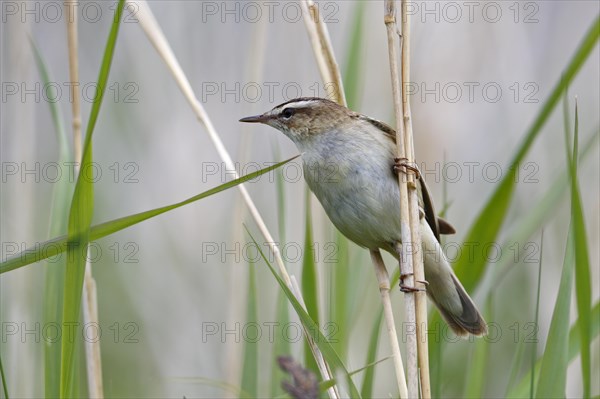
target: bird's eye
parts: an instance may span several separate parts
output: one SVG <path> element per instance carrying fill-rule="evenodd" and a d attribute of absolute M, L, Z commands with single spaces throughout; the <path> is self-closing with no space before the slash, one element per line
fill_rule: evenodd
<path fill-rule="evenodd" d="M 294 109 L 290 108 L 285 108 L 282 112 L 282 116 L 286 119 L 287 119 L 291 118 L 295 111 Z"/>

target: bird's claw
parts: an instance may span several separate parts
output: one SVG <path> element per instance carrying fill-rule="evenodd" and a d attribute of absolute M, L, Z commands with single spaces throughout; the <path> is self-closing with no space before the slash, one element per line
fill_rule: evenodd
<path fill-rule="evenodd" d="M 400 291 L 404 293 L 424 292 L 427 290 L 423 288 L 421 288 L 414 287 L 403 285 L 405 284 L 401 284 L 400 287 Z"/>
<path fill-rule="evenodd" d="M 418 292 L 426 292 L 426 288 L 420 288 L 408 286 L 404 284 L 404 278 L 405 278 L 414 274 L 412 273 L 404 273 L 406 274 L 401 274 L 400 291 L 405 293 Z M 425 286 L 427 286 L 430 284 L 425 280 L 418 280 L 415 282 L 421 283 Z"/>
<path fill-rule="evenodd" d="M 417 166 L 413 163 L 409 163 L 407 158 L 403 157 L 404 158 L 394 158 L 394 163 L 392 168 L 394 173 L 398 174 L 402 172 L 403 173 L 407 174 L 411 171 L 415 176 L 416 180 L 419 180 L 421 178 L 421 174 Z"/>

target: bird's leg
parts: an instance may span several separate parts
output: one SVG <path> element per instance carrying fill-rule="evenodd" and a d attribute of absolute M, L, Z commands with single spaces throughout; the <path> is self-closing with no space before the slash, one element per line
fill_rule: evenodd
<path fill-rule="evenodd" d="M 412 172 L 415 176 L 416 180 L 419 180 L 421 176 L 420 172 L 417 166 L 413 163 L 408 163 L 408 158 L 402 157 L 404 158 L 394 158 L 394 163 L 392 167 L 393 171 L 397 174 L 402 173 L 408 174 L 408 171 Z"/>
<path fill-rule="evenodd" d="M 400 291 L 406 293 L 413 292 L 417 292 L 421 291 L 424 292 L 427 290 L 424 288 L 419 288 L 405 284 L 405 279 L 409 277 L 414 276 L 414 273 L 410 272 L 402 272 L 402 264 L 401 266 L 400 281 L 399 285 L 400 287 Z M 391 244 L 400 258 L 400 260 L 403 255 L 401 245 L 399 242 Z M 426 280 L 418 280 L 415 282 L 423 284 L 425 287 L 429 284 Z M 410 253 L 409 256 L 413 256 Z"/>
<path fill-rule="evenodd" d="M 400 277 L 400 291 L 405 293 L 412 292 L 418 292 L 420 291 L 425 292 L 426 290 L 427 289 L 408 286 L 404 284 L 404 280 L 405 278 L 413 275 L 413 273 L 408 273 L 406 274 L 401 274 Z M 427 281 L 416 281 L 422 283 L 425 285 L 429 285 Z"/>

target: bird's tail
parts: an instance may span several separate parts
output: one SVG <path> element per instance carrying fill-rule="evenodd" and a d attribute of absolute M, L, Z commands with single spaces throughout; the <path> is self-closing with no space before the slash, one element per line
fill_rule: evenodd
<path fill-rule="evenodd" d="M 451 276 L 462 306 L 460 310 L 455 307 L 447 306 L 448 304 L 444 301 L 440 301 L 436 300 L 434 292 L 428 291 L 430 297 L 436 305 L 442 316 L 451 329 L 459 336 L 466 336 L 470 334 L 477 336 L 487 335 L 487 324 L 479 312 L 476 306 L 459 281 L 453 273 Z"/>

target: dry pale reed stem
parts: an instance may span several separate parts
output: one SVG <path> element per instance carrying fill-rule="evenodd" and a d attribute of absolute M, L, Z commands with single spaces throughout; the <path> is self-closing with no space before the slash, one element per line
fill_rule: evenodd
<path fill-rule="evenodd" d="M 67 33 L 68 45 L 70 85 L 72 104 L 72 119 L 74 154 L 75 160 L 80 163 L 82 158 L 81 122 L 79 88 L 78 57 L 77 20 L 77 1 L 64 1 L 67 17 Z M 88 339 L 84 342 L 86 358 L 86 366 L 88 382 L 88 393 L 90 398 L 103 398 L 103 390 L 100 348 L 100 340 L 93 341 Z M 91 323 L 98 325 L 98 316 L 96 283 L 93 279 L 88 246 L 88 254 L 85 269 L 82 297 L 83 321 L 85 326 Z M 76 164 L 75 172 L 79 174 L 79 164 Z"/>
<path fill-rule="evenodd" d="M 318 367 L 322 375 L 327 375 L 329 380 L 333 380 L 332 374 L 322 355 L 319 351 L 314 351 L 315 346 L 314 342 L 309 345 L 316 361 Z M 295 276 L 291 276 L 292 287 L 292 291 L 304 309 L 307 310 L 305 302 Z M 332 387 L 328 388 L 327 392 L 331 398 L 340 398 L 339 392 L 337 390 L 337 384 Z M 303 328 L 306 336 L 309 341 L 312 341 L 311 337 L 307 329 L 304 325 Z"/>
<path fill-rule="evenodd" d="M 204 108 L 195 95 L 190 84 L 149 7 L 146 1 L 141 0 L 134 3 L 127 1 L 127 6 L 132 8 L 135 12 L 141 28 L 164 61 L 171 72 L 184 96 L 191 106 L 199 121 L 203 124 L 219 155 L 226 166 L 227 172 L 233 174 L 235 178 L 239 177 L 234 164 Z M 288 288 L 292 289 L 291 280 L 283 262 L 280 251 L 256 207 L 244 185 L 237 186 L 247 207 L 259 230 L 274 256 L 281 275 Z M 313 341 L 310 349 L 321 353 Z M 327 379 L 327 374 L 321 377 Z"/>
<path fill-rule="evenodd" d="M 404 135 L 402 92 L 398 71 L 398 61 L 397 51 L 398 45 L 395 4 L 394 0 L 385 0 L 384 20 L 387 32 L 389 58 L 396 122 L 396 133 L 397 153 L 399 158 L 406 158 L 408 152 L 405 146 Z M 400 270 L 403 283 L 410 287 L 414 286 L 412 250 L 413 249 L 411 233 L 409 226 L 410 216 L 408 201 L 408 194 L 407 181 L 404 174 L 399 173 L 401 232 L 401 243 L 396 243 L 396 251 L 399 257 Z M 409 398 L 418 398 L 418 391 L 417 338 L 415 334 L 407 334 L 407 381 Z M 406 292 L 405 297 L 406 319 L 407 325 L 415 325 L 416 321 L 415 308 L 415 292 Z"/>
<path fill-rule="evenodd" d="M 420 218 L 418 204 L 418 194 L 413 175 L 409 175 L 408 190 L 411 234 L 413 246 L 413 267 L 415 286 L 422 290 L 415 293 L 416 319 L 416 326 L 418 357 L 421 387 L 421 398 L 429 399 L 431 395 L 429 372 L 429 363 L 427 333 L 427 302 L 425 288 L 425 278 L 420 231 Z M 407 11 L 408 4 L 407 0 L 401 0 L 402 29 L 402 83 L 403 119 L 405 130 L 405 145 L 407 162 L 411 163 L 415 162 L 414 139 L 412 127 L 411 108 L 408 93 L 406 89 L 410 79 L 410 15 Z"/>
<path fill-rule="evenodd" d="M 101 362 L 100 339 L 95 340 L 87 339 L 85 340 L 86 364 L 88 380 L 88 390 L 90 398 L 103 398 L 103 386 Z M 91 322 L 98 326 L 98 318 L 97 295 L 96 283 L 91 273 L 91 264 L 87 260 L 85 273 L 83 293 L 83 317 L 84 325 L 90 325 Z M 88 248 L 87 259 L 90 259 L 89 246 Z"/>
<path fill-rule="evenodd" d="M 318 7 L 314 4 L 313 0 L 301 0 L 301 5 L 305 26 L 310 39 L 313 50 L 326 91 L 330 86 L 328 85 L 333 85 L 333 96 L 332 100 L 342 105 L 347 105 L 340 71 L 334 55 L 328 31 L 326 26 L 320 17 Z"/>
<path fill-rule="evenodd" d="M 201 103 L 197 98 L 189 82 L 175 56 L 146 1 L 127 1 L 127 5 L 135 13 L 141 28 L 166 64 L 187 101 L 190 105 L 199 121 L 203 124 L 220 157 L 226 166 L 227 174 L 235 177 L 239 177 L 231 157 L 226 149 L 209 117 Z M 269 247 L 275 256 L 277 265 L 287 286 L 290 287 L 290 280 L 278 248 L 247 191 L 244 184 L 237 185 L 251 214 Z"/>
<path fill-rule="evenodd" d="M 384 311 L 384 315 L 386 322 L 386 327 L 393 355 L 394 368 L 397 379 L 398 387 L 401 398 L 407 398 L 408 394 L 406 381 L 404 377 L 405 373 L 399 346 L 393 313 L 389 292 L 390 288 L 389 276 L 379 250 L 370 250 L 372 262 L 378 282 Z"/>
<path fill-rule="evenodd" d="M 330 43 L 328 31 L 326 26 L 320 18 L 318 14 L 318 9 L 312 0 L 302 0 L 301 4 L 303 11 L 305 24 L 314 52 L 322 79 L 325 85 L 335 82 L 335 100 L 342 105 L 347 106 L 340 71 L 337 63 Z M 387 331 L 393 353 L 395 371 L 398 387 L 402 397 L 406 397 L 407 393 L 406 382 L 403 367 L 401 354 L 393 319 L 391 300 L 389 294 L 389 281 L 387 282 L 388 290 L 386 294 L 382 293 L 381 297 L 388 325 Z M 372 257 L 375 270 L 379 281 L 381 267 L 385 270 L 385 266 L 377 250 L 378 257 Z M 376 261 L 378 258 L 380 262 Z"/>

